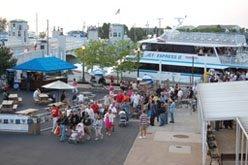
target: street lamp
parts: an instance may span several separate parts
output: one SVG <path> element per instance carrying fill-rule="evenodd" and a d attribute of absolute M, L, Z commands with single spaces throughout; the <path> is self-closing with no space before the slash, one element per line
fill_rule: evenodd
<path fill-rule="evenodd" d="M 85 72 L 84 68 L 85 68 L 84 58 L 83 57 L 82 64 L 82 83 L 86 82 L 85 81 Z M 82 56 L 84 57 L 85 46 L 82 46 L 81 48 L 82 50 L 82 54 L 83 52 Z"/>
<path fill-rule="evenodd" d="M 137 66 L 138 64 L 137 73 L 137 79 L 139 76 L 139 71 L 140 57 L 140 48 L 138 48 L 135 50 L 135 54 L 137 54 Z"/>

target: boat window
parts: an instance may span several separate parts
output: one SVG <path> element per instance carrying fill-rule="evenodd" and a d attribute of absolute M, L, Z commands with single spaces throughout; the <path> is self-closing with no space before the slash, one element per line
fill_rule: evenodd
<path fill-rule="evenodd" d="M 216 47 L 216 48 L 218 55 L 223 56 L 235 56 L 237 53 L 237 48 L 231 47 Z"/>
<path fill-rule="evenodd" d="M 151 44 L 151 51 L 167 52 L 183 53 L 191 54 L 195 54 L 196 53 L 195 48 L 194 46 L 180 45 L 163 44 L 162 44 Z"/>
<path fill-rule="evenodd" d="M 170 72 L 183 73 L 190 73 L 191 75 L 192 71 L 192 67 L 182 66 L 165 65 L 163 63 L 162 67 L 162 71 L 166 72 Z M 193 69 L 193 73 L 196 74 L 203 74 L 204 72 L 204 68 L 194 67 Z"/>
<path fill-rule="evenodd" d="M 139 69 L 150 70 L 159 71 L 159 64 L 155 64 L 145 63 L 140 63 L 140 65 Z"/>
<path fill-rule="evenodd" d="M 215 56 L 214 49 L 213 47 L 196 47 L 196 51 L 199 56 L 205 56 L 206 53 L 207 55 L 208 56 Z"/>

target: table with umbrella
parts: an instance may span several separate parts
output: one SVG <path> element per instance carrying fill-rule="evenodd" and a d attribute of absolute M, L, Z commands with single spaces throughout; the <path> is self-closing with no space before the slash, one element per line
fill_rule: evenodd
<path fill-rule="evenodd" d="M 60 90 L 71 90 L 75 88 L 75 87 L 64 82 L 57 80 L 59 81 L 55 81 L 51 83 L 41 86 L 46 89 L 53 89 L 58 90 L 58 99 L 59 101 Z"/>

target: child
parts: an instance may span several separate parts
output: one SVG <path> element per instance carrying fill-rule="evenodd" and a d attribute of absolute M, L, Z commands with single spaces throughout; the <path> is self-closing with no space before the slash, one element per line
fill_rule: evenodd
<path fill-rule="evenodd" d="M 149 123 L 149 121 L 148 123 L 149 119 L 146 113 L 145 114 L 145 110 L 143 110 L 140 116 L 140 137 L 138 138 L 146 138 L 147 128 L 147 127 Z"/>
<path fill-rule="evenodd" d="M 106 131 L 106 133 L 109 137 L 111 135 L 112 129 L 112 124 L 110 118 L 110 114 L 108 110 L 107 112 L 104 116 L 104 120 Z"/>
<path fill-rule="evenodd" d="M 97 116 L 93 124 L 95 131 L 95 140 L 98 140 L 99 138 L 103 139 L 103 135 L 101 131 L 103 126 L 103 122 L 100 116 L 101 115 L 97 115 Z"/>

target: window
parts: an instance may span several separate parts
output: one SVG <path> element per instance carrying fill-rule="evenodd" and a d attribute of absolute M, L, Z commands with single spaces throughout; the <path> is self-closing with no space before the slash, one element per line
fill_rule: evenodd
<path fill-rule="evenodd" d="M 150 70 L 159 71 L 159 64 L 154 64 L 144 63 L 140 63 L 140 65 L 139 69 Z"/>
<path fill-rule="evenodd" d="M 180 66 L 166 65 L 162 65 L 162 71 L 169 72 L 185 73 L 190 73 L 191 75 L 192 71 L 192 67 Z M 193 73 L 196 74 L 203 74 L 204 72 L 204 68 L 194 67 L 193 69 Z"/>
<path fill-rule="evenodd" d="M 192 54 L 196 54 L 196 51 L 194 46 L 180 45 L 163 44 L 162 44 L 152 44 L 146 47 L 148 48 L 145 49 L 152 51 L 167 52 L 183 53 Z"/>
<path fill-rule="evenodd" d="M 21 37 L 21 31 L 18 31 L 18 37 Z"/>
<path fill-rule="evenodd" d="M 19 25 L 19 30 L 22 30 L 22 25 Z"/>
<path fill-rule="evenodd" d="M 13 28 L 15 28 L 15 23 L 12 24 Z"/>
<path fill-rule="evenodd" d="M 121 37 L 121 33 L 118 33 L 118 37 Z"/>
<path fill-rule="evenodd" d="M 117 33 L 115 31 L 113 34 L 113 37 L 117 37 Z"/>
<path fill-rule="evenodd" d="M 2 123 L 7 124 L 8 124 L 8 119 L 4 119 L 3 121 L 5 122 Z"/>

